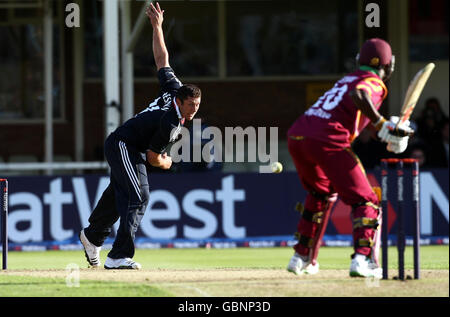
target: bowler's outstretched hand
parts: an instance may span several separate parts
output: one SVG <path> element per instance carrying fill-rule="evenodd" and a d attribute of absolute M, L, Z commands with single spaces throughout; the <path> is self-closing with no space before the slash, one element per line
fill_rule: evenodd
<path fill-rule="evenodd" d="M 163 21 L 164 17 L 163 18 L 164 10 L 161 9 L 159 3 L 156 3 L 156 7 L 152 4 L 154 3 L 150 3 L 150 5 L 146 10 L 146 14 L 150 20 L 151 23 L 153 27 L 162 26 Z"/>

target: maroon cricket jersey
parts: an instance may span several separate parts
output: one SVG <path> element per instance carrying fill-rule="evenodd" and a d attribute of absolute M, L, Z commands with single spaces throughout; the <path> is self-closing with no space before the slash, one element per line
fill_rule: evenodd
<path fill-rule="evenodd" d="M 301 116 L 296 121 L 291 127 L 288 132 L 288 136 L 292 138 L 306 137 L 314 139 L 340 147 L 349 147 L 351 143 L 367 125 L 370 120 L 365 116 L 361 112 L 355 105 L 349 94 L 355 87 L 366 91 L 370 97 L 376 109 L 379 109 L 388 92 L 386 87 L 382 80 L 375 74 L 369 71 L 358 70 L 347 75 L 341 79 Z"/>

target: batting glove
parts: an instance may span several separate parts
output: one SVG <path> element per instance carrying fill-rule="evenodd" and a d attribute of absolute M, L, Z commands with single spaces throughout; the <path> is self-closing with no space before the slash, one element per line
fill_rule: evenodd
<path fill-rule="evenodd" d="M 410 136 L 414 134 L 414 130 L 409 127 L 410 122 L 408 120 L 398 126 L 397 125 L 398 120 L 399 122 L 399 117 L 393 115 L 388 122 L 383 116 L 376 125 L 379 129 L 378 136 L 382 141 L 387 143 L 391 141 L 395 142 L 399 142 L 397 138 L 402 137 Z"/>
<path fill-rule="evenodd" d="M 409 136 L 402 137 L 392 136 L 391 135 L 391 139 L 388 143 L 387 146 L 387 150 L 396 154 L 398 154 L 402 153 L 407 149 L 409 138 Z"/>

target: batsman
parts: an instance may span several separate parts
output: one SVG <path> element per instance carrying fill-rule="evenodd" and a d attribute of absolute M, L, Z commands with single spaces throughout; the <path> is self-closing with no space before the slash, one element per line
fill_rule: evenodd
<path fill-rule="evenodd" d="M 378 196 L 368 181 L 365 171 L 358 158 L 351 148 L 351 144 L 363 129 L 371 122 L 379 132 L 377 134 L 381 141 L 386 142 L 388 151 L 401 154 L 407 148 L 409 136 L 413 134 L 408 121 L 398 126 L 398 117 L 392 117 L 387 121 L 378 111 L 388 93 L 385 83 L 391 76 L 394 70 L 395 58 L 388 43 L 381 39 L 376 38 L 365 41 L 356 57 L 358 69 L 342 78 L 299 118 L 295 122 L 288 131 L 288 148 L 303 186 L 308 193 L 303 205 L 299 204 L 297 209 L 302 213 L 297 229 L 296 235 L 298 242 L 294 247 L 295 252 L 288 265 L 287 270 L 296 274 L 315 274 L 319 272 L 318 254 L 322 238 L 326 229 L 332 207 L 338 196 L 343 202 L 352 207 L 351 216 L 353 227 L 353 238 L 354 252 L 351 256 L 350 277 L 370 277 L 381 278 L 382 272 L 378 262 L 381 228 L 381 211 Z"/>

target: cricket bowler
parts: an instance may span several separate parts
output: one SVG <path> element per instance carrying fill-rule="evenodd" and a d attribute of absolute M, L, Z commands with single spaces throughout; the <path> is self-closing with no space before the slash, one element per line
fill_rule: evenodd
<path fill-rule="evenodd" d="M 151 102 L 147 108 L 126 122 L 107 137 L 105 144 L 105 157 L 111 169 L 110 182 L 92 213 L 89 219 L 89 226 L 81 231 L 79 235 L 88 262 L 91 267 L 100 267 L 100 250 L 105 240 L 111 232 L 113 224 L 120 218 L 120 224 L 112 247 L 104 264 L 105 269 L 140 269 L 141 265 L 133 260 L 135 249 L 134 241 L 136 232 L 146 209 L 149 199 L 149 185 L 147 175 L 147 164 L 164 169 L 170 169 L 173 160 L 166 153 L 167 146 L 176 141 L 185 120 L 192 120 L 197 112 L 201 101 L 201 90 L 194 85 L 183 85 L 175 75 L 169 64 L 169 58 L 164 39 L 162 27 L 164 12 L 156 2 L 156 7 L 151 3 L 146 12 L 153 29 L 153 50 L 156 67 L 161 90 L 158 98 Z"/>
<path fill-rule="evenodd" d="M 308 191 L 304 204 L 300 204 L 301 218 L 297 226 L 297 234 L 298 242 L 294 247 L 295 252 L 288 265 L 287 270 L 296 274 L 316 274 L 319 270 L 317 259 L 321 241 L 327 225 L 332 207 L 338 196 L 345 203 L 352 207 L 351 216 L 353 224 L 353 240 L 354 252 L 351 257 L 350 277 L 370 277 L 381 278 L 382 270 L 379 266 L 378 258 L 381 230 L 381 211 L 378 196 L 369 183 L 363 167 L 351 147 L 351 143 L 368 124 L 372 123 L 378 131 L 377 135 L 387 146 L 388 151 L 401 154 L 408 145 L 408 137 L 414 132 L 409 126 L 409 121 L 396 129 L 397 116 L 387 120 L 377 112 L 388 93 L 385 83 L 393 73 L 395 61 L 390 45 L 382 39 L 375 38 L 368 40 L 363 44 L 357 57 L 358 69 L 342 78 L 299 118 L 295 122 L 288 131 L 288 148 L 303 186 Z"/>

